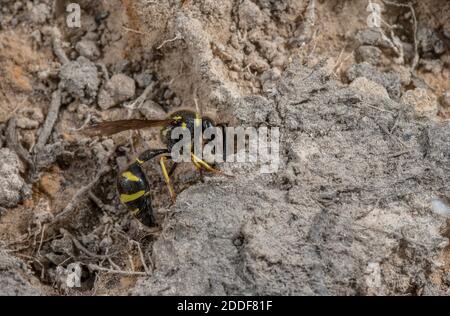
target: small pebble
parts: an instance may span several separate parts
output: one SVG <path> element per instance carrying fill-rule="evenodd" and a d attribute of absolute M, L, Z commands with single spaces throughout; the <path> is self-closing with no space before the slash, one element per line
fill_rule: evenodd
<path fill-rule="evenodd" d="M 154 79 L 152 74 L 147 72 L 143 72 L 145 73 L 141 73 L 134 76 L 134 78 L 139 88 L 145 88 L 149 86 L 152 82 Z"/>
<path fill-rule="evenodd" d="M 112 77 L 106 84 L 104 88 L 100 91 L 98 101 L 99 106 L 104 110 L 110 108 L 134 97 L 136 90 L 135 81 L 131 78 L 123 74 L 117 74 Z"/>
<path fill-rule="evenodd" d="M 95 60 L 99 58 L 100 56 L 100 51 L 97 46 L 97 45 L 94 41 L 88 40 L 83 40 L 79 42 L 78 42 L 75 47 L 77 51 L 80 55 L 85 57 L 91 60 Z"/>
<path fill-rule="evenodd" d="M 363 45 L 359 47 L 358 47 L 355 52 L 355 58 L 357 62 L 367 62 L 373 65 L 377 65 L 380 64 L 382 53 L 380 49 L 374 46 L 367 45 Z"/>
<path fill-rule="evenodd" d="M 173 100 L 173 105 L 177 107 L 178 107 L 180 106 L 182 102 L 181 101 L 178 97 L 175 97 Z"/>
<path fill-rule="evenodd" d="M 147 100 L 141 107 L 139 110 L 141 114 L 145 116 L 147 120 L 148 119 L 159 119 L 163 118 L 167 115 L 163 108 L 158 104 L 155 102 L 151 100 Z"/>
<path fill-rule="evenodd" d="M 169 90 L 171 89 L 166 89 L 164 93 L 164 99 L 169 100 L 167 99 L 172 99 L 172 98 L 174 95 L 173 91 Z"/>

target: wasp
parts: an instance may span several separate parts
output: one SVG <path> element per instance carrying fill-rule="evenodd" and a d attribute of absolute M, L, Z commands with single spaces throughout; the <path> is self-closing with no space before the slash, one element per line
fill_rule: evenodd
<path fill-rule="evenodd" d="M 154 158 L 159 157 L 161 170 L 172 200 L 175 201 L 176 195 L 172 185 L 170 177 L 176 168 L 177 163 L 173 164 L 172 168 L 168 171 L 166 165 L 173 147 L 179 140 L 171 137 L 172 130 L 179 127 L 189 130 L 192 136 L 194 133 L 194 128 L 200 124 L 203 132 L 210 127 L 224 128 L 227 124 L 216 124 L 211 118 L 201 115 L 195 111 L 183 110 L 172 113 L 167 119 L 157 120 L 144 120 L 136 119 L 109 121 L 94 124 L 84 129 L 83 133 L 89 136 L 109 136 L 124 131 L 155 127 L 161 127 L 160 135 L 162 143 L 167 147 L 162 149 L 149 149 L 140 154 L 136 160 L 132 163 L 123 171 L 119 173 L 117 180 L 117 189 L 120 201 L 125 205 L 140 222 L 149 227 L 155 226 L 155 220 L 151 200 L 149 182 L 142 168 L 144 163 Z M 211 172 L 224 174 L 202 159 L 196 157 L 191 148 L 191 160 L 197 169 L 201 171 L 205 170 Z"/>

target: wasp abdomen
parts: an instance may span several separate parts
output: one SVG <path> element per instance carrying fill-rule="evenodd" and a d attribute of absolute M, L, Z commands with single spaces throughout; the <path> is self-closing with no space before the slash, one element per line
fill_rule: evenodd
<path fill-rule="evenodd" d="M 127 207 L 140 222 L 147 226 L 155 226 L 155 221 L 151 200 L 149 183 L 145 174 L 141 166 L 145 162 L 159 155 L 167 153 L 167 149 L 158 149 L 154 150 L 152 149 L 143 152 L 138 159 L 119 175 L 117 181 L 117 185 L 120 201 L 127 206 Z"/>
<path fill-rule="evenodd" d="M 119 175 L 117 182 L 117 186 L 119 194 L 120 201 L 127 206 L 127 207 L 133 214 L 137 218 L 145 225 L 149 226 L 153 226 L 155 221 L 154 220 L 153 210 L 151 204 L 150 189 L 148 181 L 139 163 L 135 162 Z"/>

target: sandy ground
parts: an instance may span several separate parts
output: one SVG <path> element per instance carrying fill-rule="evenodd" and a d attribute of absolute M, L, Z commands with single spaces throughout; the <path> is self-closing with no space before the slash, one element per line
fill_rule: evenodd
<path fill-rule="evenodd" d="M 123 1 L 22 1 L 0 0 L 0 293 L 10 295 L 140 295 L 159 294 L 392 295 L 449 295 L 450 278 L 448 165 L 450 157 L 448 117 L 450 113 L 450 4 L 442 0 L 415 1 L 411 4 L 372 1 L 380 6 L 381 28 L 368 28 L 368 1 L 245 0 Z M 78 131 L 95 122 L 128 118 L 163 118 L 176 109 L 195 108 L 196 101 L 201 111 L 231 125 L 280 127 L 280 167 L 277 173 L 261 175 L 258 164 L 222 164 L 220 168 L 234 175 L 234 179 L 211 174 L 203 177 L 188 163 L 176 170 L 173 180 L 179 198 L 172 205 L 156 160 L 146 166 L 158 225 L 154 230 L 142 226 L 119 201 L 115 186 L 117 173 L 146 148 L 161 148 L 158 129 L 122 133 L 109 137 L 88 138 Z M 81 9 L 81 27 L 69 28 L 66 9 L 69 2 L 79 2 Z M 81 287 L 67 287 L 67 275 L 81 270 Z"/>

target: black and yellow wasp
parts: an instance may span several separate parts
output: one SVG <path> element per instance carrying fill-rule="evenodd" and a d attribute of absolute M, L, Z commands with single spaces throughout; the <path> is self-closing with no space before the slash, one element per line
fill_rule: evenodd
<path fill-rule="evenodd" d="M 153 127 L 162 127 L 161 132 L 161 139 L 167 148 L 161 149 L 149 149 L 140 154 L 137 159 L 119 174 L 117 181 L 117 188 L 120 200 L 133 214 L 142 223 L 147 226 L 155 226 L 155 220 L 151 200 L 149 183 L 142 167 L 145 162 L 159 156 L 161 169 L 170 194 L 173 201 L 176 197 L 170 178 L 177 164 L 175 162 L 170 171 L 167 170 L 166 163 L 171 157 L 172 148 L 179 140 L 171 138 L 171 131 L 175 128 L 180 127 L 184 129 L 188 129 L 193 136 L 195 124 L 202 124 L 202 132 L 211 127 L 223 128 L 224 124 L 218 125 L 211 119 L 196 112 L 188 110 L 182 110 L 172 113 L 167 119 L 157 120 L 144 120 L 134 119 L 102 122 L 90 126 L 84 129 L 83 133 L 90 136 L 107 136 L 129 130 L 135 130 Z M 223 174 L 223 173 L 195 155 L 192 151 L 191 154 L 191 160 L 197 169 Z"/>

